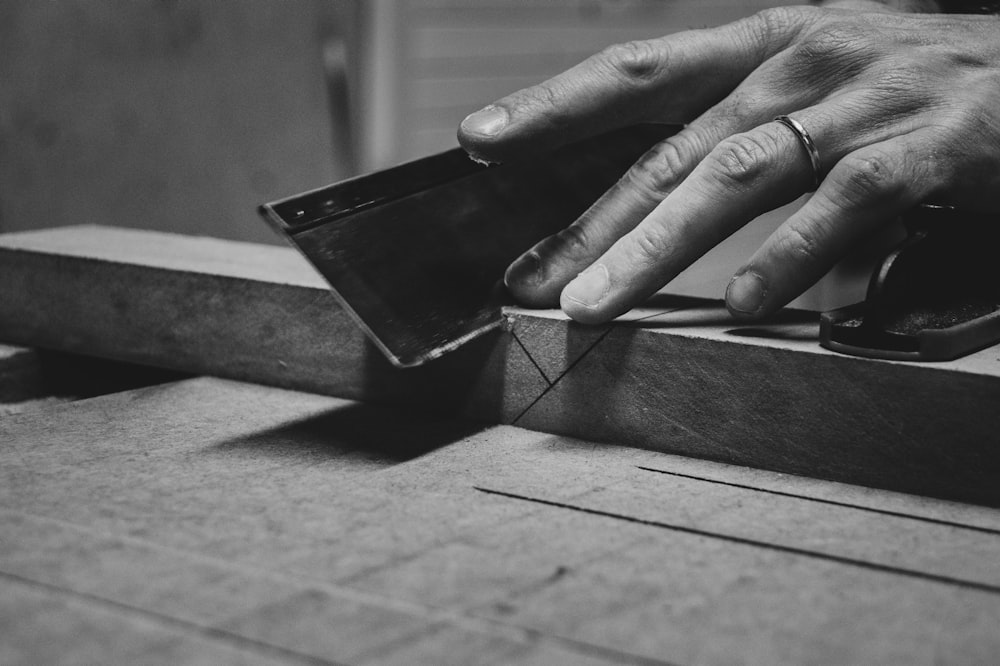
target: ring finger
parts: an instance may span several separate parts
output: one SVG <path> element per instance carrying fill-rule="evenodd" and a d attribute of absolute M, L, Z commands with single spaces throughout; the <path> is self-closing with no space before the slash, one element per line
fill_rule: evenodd
<path fill-rule="evenodd" d="M 743 317 L 754 317 L 776 310 L 798 295 L 826 273 L 854 244 L 928 197 L 944 185 L 945 169 L 937 168 L 938 153 L 926 148 L 935 144 L 925 131 L 917 131 L 860 148 L 846 156 L 836 164 L 813 198 L 776 230 L 730 282 L 725 299 L 732 314 Z"/>

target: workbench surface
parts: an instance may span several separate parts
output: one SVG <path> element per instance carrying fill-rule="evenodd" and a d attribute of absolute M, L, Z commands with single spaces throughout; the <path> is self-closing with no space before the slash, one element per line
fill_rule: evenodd
<path fill-rule="evenodd" d="M 419 370 L 396 370 L 377 354 L 309 266 L 290 249 L 98 227 L 79 227 L 0 236 L 0 341 L 24 346 L 0 351 L 0 663 L 639 664 L 1000 664 L 1000 410 L 1000 356 L 994 347 L 949 363 L 924 365 L 850 358 L 817 347 L 815 314 L 790 312 L 764 325 L 737 326 L 716 303 L 666 296 L 608 327 L 577 327 L 559 313 L 509 310 L 505 328 Z"/>
<path fill-rule="evenodd" d="M 997 663 L 1000 653 L 1000 511 L 552 435 L 220 379 L 193 378 L 0 417 L 0 664 L 78 663 L 566 664 Z"/>

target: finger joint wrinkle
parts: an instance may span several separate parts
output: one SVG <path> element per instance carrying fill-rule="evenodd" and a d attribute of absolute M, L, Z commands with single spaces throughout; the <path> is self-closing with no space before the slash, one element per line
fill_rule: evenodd
<path fill-rule="evenodd" d="M 639 82 L 646 82 L 658 79 L 665 70 L 668 60 L 668 48 L 665 44 L 642 40 L 637 40 L 609 46 L 602 54 L 605 60 L 617 74 L 623 76 L 626 81 Z"/>
<path fill-rule="evenodd" d="M 749 134 L 732 136 L 718 145 L 713 155 L 714 175 L 727 186 L 736 186 L 741 189 L 752 185 L 771 172 L 767 159 L 769 151 L 773 152 L 773 147 L 767 146 L 760 139 Z"/>

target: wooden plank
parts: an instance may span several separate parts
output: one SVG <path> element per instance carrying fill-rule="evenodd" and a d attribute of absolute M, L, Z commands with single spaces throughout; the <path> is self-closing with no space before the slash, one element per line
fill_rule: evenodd
<path fill-rule="evenodd" d="M 318 660 L 365 663 L 932 663 L 939 654 L 962 663 L 988 662 L 999 649 L 1000 591 L 946 581 L 944 577 L 990 583 L 996 574 L 995 544 L 1000 543 L 1000 511 L 803 479 L 630 448 L 606 446 L 505 426 L 489 427 L 308 394 L 203 378 L 88 400 L 42 414 L 0 419 L 0 560 L 0 577 L 185 627 Z M 42 654 L 51 628 L 30 614 L 9 647 L 27 654 Z M 923 577 L 821 557 L 830 554 L 911 569 Z M 69 651 L 73 640 L 58 632 L 53 643 Z M 664 529 L 657 522 L 674 522 L 701 532 Z M 519 499 L 512 495 L 576 505 L 572 508 Z M 5 616 L 15 618 L 22 602 L 15 599 Z M 640 467 L 688 475 L 668 478 Z M 118 640 L 132 641 L 127 625 Z"/>
<path fill-rule="evenodd" d="M 851 358 L 818 347 L 815 314 L 789 312 L 767 324 L 748 326 L 733 322 L 718 303 L 662 296 L 611 326 L 593 328 L 574 325 L 558 312 L 509 309 L 507 332 L 490 336 L 419 370 L 395 370 L 363 338 L 302 259 L 288 249 L 96 227 L 82 227 L 0 237 L 0 339 L 357 399 L 418 406 L 546 431 L 896 490 L 1000 506 L 1000 410 L 1000 355 L 992 348 L 948 363 L 920 364 Z"/>
<path fill-rule="evenodd" d="M 403 402 L 500 421 L 518 414 L 546 385 L 522 350 L 499 335 L 467 346 L 444 361 L 407 372 L 397 372 L 365 338 L 339 306 L 314 270 L 292 249 L 223 240 L 104 227 L 75 227 L 4 235 L 0 257 L 0 339 L 5 342 L 31 341 L 31 345 L 202 374 L 215 375 L 377 402 Z"/>
<path fill-rule="evenodd" d="M 994 347 L 952 362 L 923 364 L 855 358 L 830 352 L 817 346 L 818 322 L 815 314 L 790 311 L 769 325 L 741 325 L 729 318 L 719 303 L 693 303 L 662 295 L 631 316 L 636 321 L 609 327 L 598 345 L 593 344 L 594 332 L 573 324 L 559 312 L 511 312 L 511 328 L 517 335 L 523 318 L 528 331 L 536 331 L 544 317 L 550 330 L 532 347 L 533 334 L 520 335 L 532 357 L 562 361 L 564 369 L 586 349 L 587 353 L 515 423 L 521 426 L 604 441 L 620 442 L 688 455 L 885 488 L 996 505 L 1000 503 L 1000 487 L 994 482 L 1000 472 L 1000 413 L 993 407 L 1000 398 L 1000 355 Z"/>

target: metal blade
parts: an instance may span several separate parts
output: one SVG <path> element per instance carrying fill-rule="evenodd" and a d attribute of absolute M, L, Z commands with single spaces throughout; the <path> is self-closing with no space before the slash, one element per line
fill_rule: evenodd
<path fill-rule="evenodd" d="M 429 361 L 500 325 L 502 305 L 508 302 L 501 280 L 507 265 L 535 243 L 572 223 L 652 145 L 678 130 L 671 126 L 637 126 L 596 137 L 540 156 L 489 167 L 474 163 L 460 148 L 264 205 L 259 211 L 306 256 L 330 284 L 337 297 L 394 365 L 407 368 Z"/>

